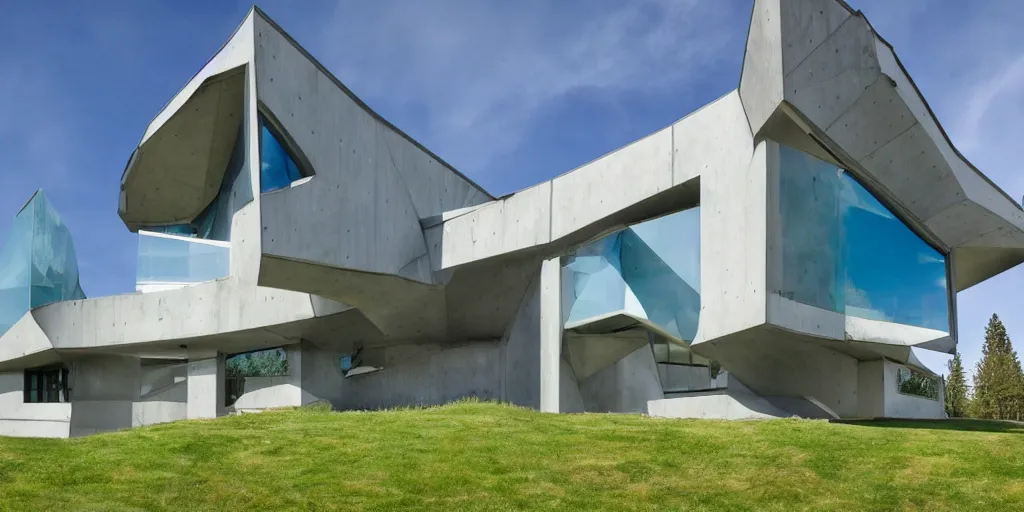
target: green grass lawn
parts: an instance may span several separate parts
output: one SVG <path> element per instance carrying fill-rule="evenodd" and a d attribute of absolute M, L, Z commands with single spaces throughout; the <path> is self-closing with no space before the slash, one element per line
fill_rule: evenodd
<path fill-rule="evenodd" d="M 276 510 L 299 509 L 392 510 L 401 509 L 472 510 L 802 510 L 1024 510 L 1024 426 L 977 421 L 850 424 L 800 420 L 737 422 L 653 419 L 637 415 L 550 415 L 489 403 L 464 402 L 443 407 L 382 412 L 333 413 L 309 409 L 277 411 L 202 421 L 188 421 L 70 440 L 0 438 L 0 510 Z"/>

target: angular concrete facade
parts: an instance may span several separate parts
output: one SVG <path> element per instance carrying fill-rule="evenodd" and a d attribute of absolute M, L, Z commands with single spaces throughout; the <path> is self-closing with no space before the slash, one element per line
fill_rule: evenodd
<path fill-rule="evenodd" d="M 1024 210 L 957 152 L 894 53 L 860 13 L 837 0 L 755 0 L 739 87 L 660 131 L 542 184 L 497 199 L 371 110 L 261 11 L 254 9 L 226 43 L 149 124 L 122 177 L 119 212 L 129 230 L 140 232 L 138 294 L 33 304 L 0 338 L 0 435 L 70 436 L 154 423 L 328 400 L 338 410 L 441 403 L 467 396 L 506 401 L 550 412 L 639 412 L 671 417 L 943 417 L 942 383 L 915 358 L 911 348 L 951 352 L 956 346 L 955 293 L 1024 261 Z M 229 356 L 276 348 L 284 370 L 239 378 Z"/>

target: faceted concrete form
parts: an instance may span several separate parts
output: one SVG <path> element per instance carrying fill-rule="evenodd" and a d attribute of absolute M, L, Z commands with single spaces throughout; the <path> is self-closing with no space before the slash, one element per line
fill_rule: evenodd
<path fill-rule="evenodd" d="M 755 0 L 739 87 L 662 130 L 542 184 L 497 199 L 371 110 L 259 9 L 253 9 L 230 39 L 150 123 L 123 174 L 119 212 L 127 227 L 140 234 L 137 294 L 89 299 L 73 294 L 30 303 L 24 294 L 0 305 L 9 325 L 0 339 L 0 434 L 65 437 L 159 422 L 327 401 L 340 410 L 439 403 L 467 396 L 504 401 L 552 412 L 637 412 L 669 417 L 758 418 L 943 417 L 942 383 L 915 358 L 913 348 L 950 352 L 956 347 L 955 293 L 1024 261 L 1024 211 L 957 152 L 893 52 L 861 14 L 837 0 Z M 45 281 L 63 283 L 70 273 L 55 272 Z M 0 279 L 0 295 L 16 287 Z M 34 252 L 17 261 L 38 261 Z"/>

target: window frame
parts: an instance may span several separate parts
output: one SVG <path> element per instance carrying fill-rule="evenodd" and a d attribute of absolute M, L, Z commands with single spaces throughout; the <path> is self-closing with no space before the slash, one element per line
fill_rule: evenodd
<path fill-rule="evenodd" d="M 24 369 L 23 403 L 71 403 L 71 387 L 69 383 L 70 371 L 64 364 L 44 367 Z M 33 383 L 38 384 L 33 387 Z"/>

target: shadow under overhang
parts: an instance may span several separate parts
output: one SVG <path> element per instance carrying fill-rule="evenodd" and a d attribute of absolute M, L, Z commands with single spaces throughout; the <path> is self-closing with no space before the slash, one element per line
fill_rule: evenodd
<path fill-rule="evenodd" d="M 131 231 L 137 231 L 141 226 L 174 224 L 191 221 L 205 209 L 217 195 L 235 144 L 244 115 L 245 66 L 240 66 L 207 78 L 175 113 L 150 137 L 142 141 L 131 157 L 122 178 L 119 202 L 119 215 Z"/>

